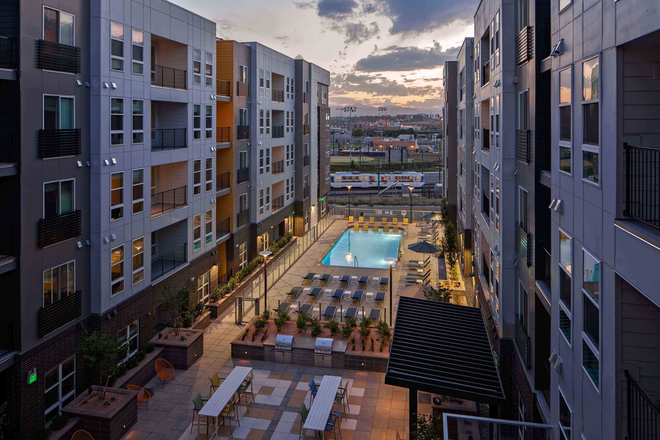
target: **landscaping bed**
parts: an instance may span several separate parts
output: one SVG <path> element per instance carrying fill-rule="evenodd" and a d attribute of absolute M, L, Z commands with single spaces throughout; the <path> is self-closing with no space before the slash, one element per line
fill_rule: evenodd
<path fill-rule="evenodd" d="M 144 387 L 155 375 L 155 360 L 159 358 L 163 357 L 164 347 L 159 347 L 147 354 L 145 358 L 134 367 L 127 370 L 125 374 L 117 378 L 113 386 L 117 388 L 126 388 L 126 385 L 130 384 Z"/>
<path fill-rule="evenodd" d="M 150 342 L 158 348 L 163 348 L 162 356 L 176 369 L 188 370 L 203 354 L 203 339 L 204 333 L 202 330 L 188 329 L 179 329 L 178 333 L 172 328 L 169 327 L 158 333 Z"/>

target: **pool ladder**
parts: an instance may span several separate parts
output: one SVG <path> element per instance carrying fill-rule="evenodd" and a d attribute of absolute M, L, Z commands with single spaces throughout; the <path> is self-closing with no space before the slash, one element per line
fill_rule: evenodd
<path fill-rule="evenodd" d="M 354 258 L 354 267 L 359 267 L 359 263 L 357 255 L 355 255 Z"/>

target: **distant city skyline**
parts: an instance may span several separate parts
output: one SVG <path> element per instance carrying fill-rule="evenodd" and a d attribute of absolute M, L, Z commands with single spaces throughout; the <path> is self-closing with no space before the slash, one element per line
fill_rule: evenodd
<path fill-rule="evenodd" d="M 292 57 L 302 54 L 311 61 L 329 70 L 332 74 L 330 101 L 333 116 L 340 116 L 335 108 L 347 105 L 358 106 L 358 114 L 378 114 L 378 106 L 387 106 L 389 114 L 439 113 L 443 105 L 442 90 L 442 67 L 445 61 L 455 57 L 464 37 L 471 36 L 473 31 L 473 14 L 478 4 L 478 0 L 379 0 L 248 0 L 221 4 L 210 0 L 175 0 L 173 2 L 217 22 L 217 37 L 242 41 L 259 41 Z"/>

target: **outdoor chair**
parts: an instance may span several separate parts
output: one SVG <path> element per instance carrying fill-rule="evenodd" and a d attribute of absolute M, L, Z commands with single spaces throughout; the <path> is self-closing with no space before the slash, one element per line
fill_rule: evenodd
<path fill-rule="evenodd" d="M 367 292 L 366 294 L 365 301 L 368 302 L 373 302 L 374 300 L 374 293 L 372 292 Z"/>
<path fill-rule="evenodd" d="M 340 301 L 344 293 L 344 290 L 340 289 L 335 289 L 331 296 L 334 299 L 336 299 Z"/>
<path fill-rule="evenodd" d="M 409 225 L 409 221 L 407 217 L 403 219 L 403 226 L 407 226 Z"/>
<path fill-rule="evenodd" d="M 373 225 L 375 221 L 374 217 L 369 217 L 369 224 L 372 225 Z"/>
<path fill-rule="evenodd" d="M 311 297 L 315 297 L 316 298 L 320 296 L 322 292 L 322 289 L 319 287 L 315 287 L 309 292 L 309 296 Z"/>
<path fill-rule="evenodd" d="M 303 437 L 303 427 L 306 421 L 308 415 L 308 411 L 303 401 L 299 409 L 299 413 L 301 416 L 300 426 L 299 435 L 299 439 Z"/>
<path fill-rule="evenodd" d="M 381 221 L 382 225 L 387 225 L 387 219 L 386 217 L 382 217 L 382 220 Z"/>
<path fill-rule="evenodd" d="M 355 223 L 353 227 L 355 231 L 359 230 L 359 224 L 357 223 Z"/>
<path fill-rule="evenodd" d="M 327 284 L 331 278 L 331 274 L 324 273 L 320 278 L 320 280 L 326 282 Z"/>
<path fill-rule="evenodd" d="M 93 436 L 91 434 L 84 430 L 78 430 L 72 435 L 71 440 L 94 440 Z"/>
<path fill-rule="evenodd" d="M 379 284 L 381 286 L 383 286 L 389 284 L 389 278 L 385 277 L 381 278 L 380 277 Z"/>
<path fill-rule="evenodd" d="M 385 232 L 389 232 L 390 228 L 390 226 L 389 225 L 385 225 L 383 228 L 384 233 Z"/>
<path fill-rule="evenodd" d="M 287 313 L 289 310 L 291 306 L 291 303 L 289 302 L 282 302 L 277 309 L 274 310 L 277 312 L 282 312 Z"/>
<path fill-rule="evenodd" d="M 352 297 L 351 297 L 353 301 L 357 301 L 358 303 L 361 301 L 364 294 L 365 293 L 361 290 L 357 290 L 353 292 Z"/>
<path fill-rule="evenodd" d="M 317 385 L 316 384 L 313 378 L 311 378 L 309 383 L 308 385 L 310 389 L 310 407 L 314 398 L 315 398 L 318 391 Z"/>
<path fill-rule="evenodd" d="M 353 216 L 349 216 L 348 219 L 348 223 L 352 223 L 354 222 L 354 218 Z"/>
<path fill-rule="evenodd" d="M 203 399 L 200 393 L 198 391 L 192 398 L 193 407 L 193 411 L 191 429 L 191 434 L 195 424 L 195 420 L 199 414 L 203 407 L 205 403 L 208 399 Z M 207 418 L 207 433 L 208 431 L 208 426 L 209 418 Z"/>
<path fill-rule="evenodd" d="M 365 275 L 359 277 L 358 282 L 360 284 L 367 284 L 369 280 L 369 276 Z"/>
<path fill-rule="evenodd" d="M 363 229 L 365 232 L 369 230 L 369 225 L 365 223 L 364 225 L 363 223 Z"/>
<path fill-rule="evenodd" d="M 174 380 L 175 371 L 171 364 L 167 360 L 160 358 L 155 361 L 155 369 L 158 376 L 162 383 L 162 387 L 164 387 L 165 383 L 170 380 Z"/>
<path fill-rule="evenodd" d="M 316 275 L 315 273 L 309 273 L 303 277 L 304 280 L 313 281 Z"/>
<path fill-rule="evenodd" d="M 245 402 L 245 405 L 249 413 L 249 404 L 254 401 L 254 396 L 252 384 L 253 377 L 249 376 L 239 387 L 237 391 L 238 399 L 238 403 L 241 404 L 241 398 L 244 398 Z"/>
<path fill-rule="evenodd" d="M 337 308 L 336 306 L 326 306 L 326 307 L 323 313 L 323 317 L 331 319 L 333 319 L 336 312 Z"/>
<path fill-rule="evenodd" d="M 343 300 L 345 301 L 349 301 L 352 295 L 352 292 L 347 290 L 348 291 L 344 291 L 343 296 Z"/>
<path fill-rule="evenodd" d="M 288 296 L 293 297 L 293 299 L 296 299 L 299 294 L 302 290 L 302 288 L 300 287 L 293 287 L 289 293 L 288 292 Z"/>
<path fill-rule="evenodd" d="M 227 404 L 221 412 L 219 418 L 223 425 L 227 422 L 230 429 L 230 433 L 233 437 L 233 430 L 232 421 L 235 421 L 237 426 L 240 426 L 240 421 L 238 411 L 236 406 L 240 396 L 234 396 L 231 401 Z M 235 414 L 232 418 L 232 411 Z"/>
<path fill-rule="evenodd" d="M 332 278 L 332 282 L 333 286 L 335 284 L 339 284 L 339 278 L 341 278 L 337 275 L 334 275 Z"/>
<path fill-rule="evenodd" d="M 375 301 L 377 302 L 381 302 L 385 300 L 385 297 L 386 293 L 382 291 L 380 291 L 376 293 L 375 297 Z"/>
<path fill-rule="evenodd" d="M 374 286 L 378 286 L 378 285 L 380 278 L 378 277 L 373 277 L 372 279 L 372 283 Z"/>
<path fill-rule="evenodd" d="M 346 409 L 350 410 L 350 406 L 348 402 L 348 392 L 347 394 L 348 386 L 348 382 L 342 387 L 340 383 L 335 399 L 335 403 L 340 404 L 338 405 L 344 406 L 344 411 L 342 411 L 344 415 L 344 419 L 346 419 L 346 413 L 347 413 Z"/>
<path fill-rule="evenodd" d="M 355 307 L 348 307 L 345 312 L 344 315 L 344 319 L 353 318 L 355 318 L 357 314 L 357 308 Z"/>
<path fill-rule="evenodd" d="M 342 283 L 349 283 L 350 281 L 350 276 L 346 274 L 341 276 L 340 281 Z"/>
<path fill-rule="evenodd" d="M 339 429 L 339 417 L 341 409 L 342 408 L 338 408 L 335 414 L 331 414 L 326 424 L 325 431 L 333 433 L 335 440 L 338 434 L 341 439 L 341 432 Z"/>
<path fill-rule="evenodd" d="M 395 217 L 392 219 L 392 223 L 394 226 L 398 225 L 398 219 L 399 218 Z"/>
<path fill-rule="evenodd" d="M 359 216 L 358 221 L 359 224 L 362 224 L 364 222 L 364 218 L 363 216 Z"/>
<path fill-rule="evenodd" d="M 220 379 L 222 378 L 219 377 L 217 372 L 216 372 L 209 378 L 210 382 L 210 390 L 209 395 L 212 395 L 214 391 L 216 391 L 224 380 L 225 378 Z"/>
<path fill-rule="evenodd" d="M 146 404 L 146 408 L 148 411 L 148 403 L 151 398 L 151 394 L 145 389 L 141 387 L 136 385 L 128 384 L 126 389 L 133 391 L 137 391 L 137 399 L 138 403 L 144 403 Z"/>
<path fill-rule="evenodd" d="M 312 310 L 312 304 L 303 304 L 300 309 L 300 313 L 302 313 L 308 315 L 309 315 L 311 310 Z"/>
<path fill-rule="evenodd" d="M 380 320 L 381 310 L 379 309 L 372 308 L 370 311 L 369 315 L 369 319 L 372 320 L 378 321 Z"/>

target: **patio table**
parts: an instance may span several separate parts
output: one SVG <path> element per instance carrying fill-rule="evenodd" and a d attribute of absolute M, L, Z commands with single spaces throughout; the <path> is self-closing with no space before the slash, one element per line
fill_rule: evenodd
<path fill-rule="evenodd" d="M 322 438 L 324 438 L 325 428 L 334 404 L 338 389 L 341 382 L 341 377 L 335 376 L 330 376 L 326 375 L 323 378 L 304 425 L 302 429 L 322 432 Z"/>
<path fill-rule="evenodd" d="M 215 419 L 216 435 L 218 428 L 218 418 L 225 407 L 236 393 L 238 389 L 246 378 L 251 374 L 253 368 L 249 367 L 236 366 L 202 408 L 197 415 L 201 416 L 210 417 Z M 198 423 L 198 434 L 200 428 Z"/>

